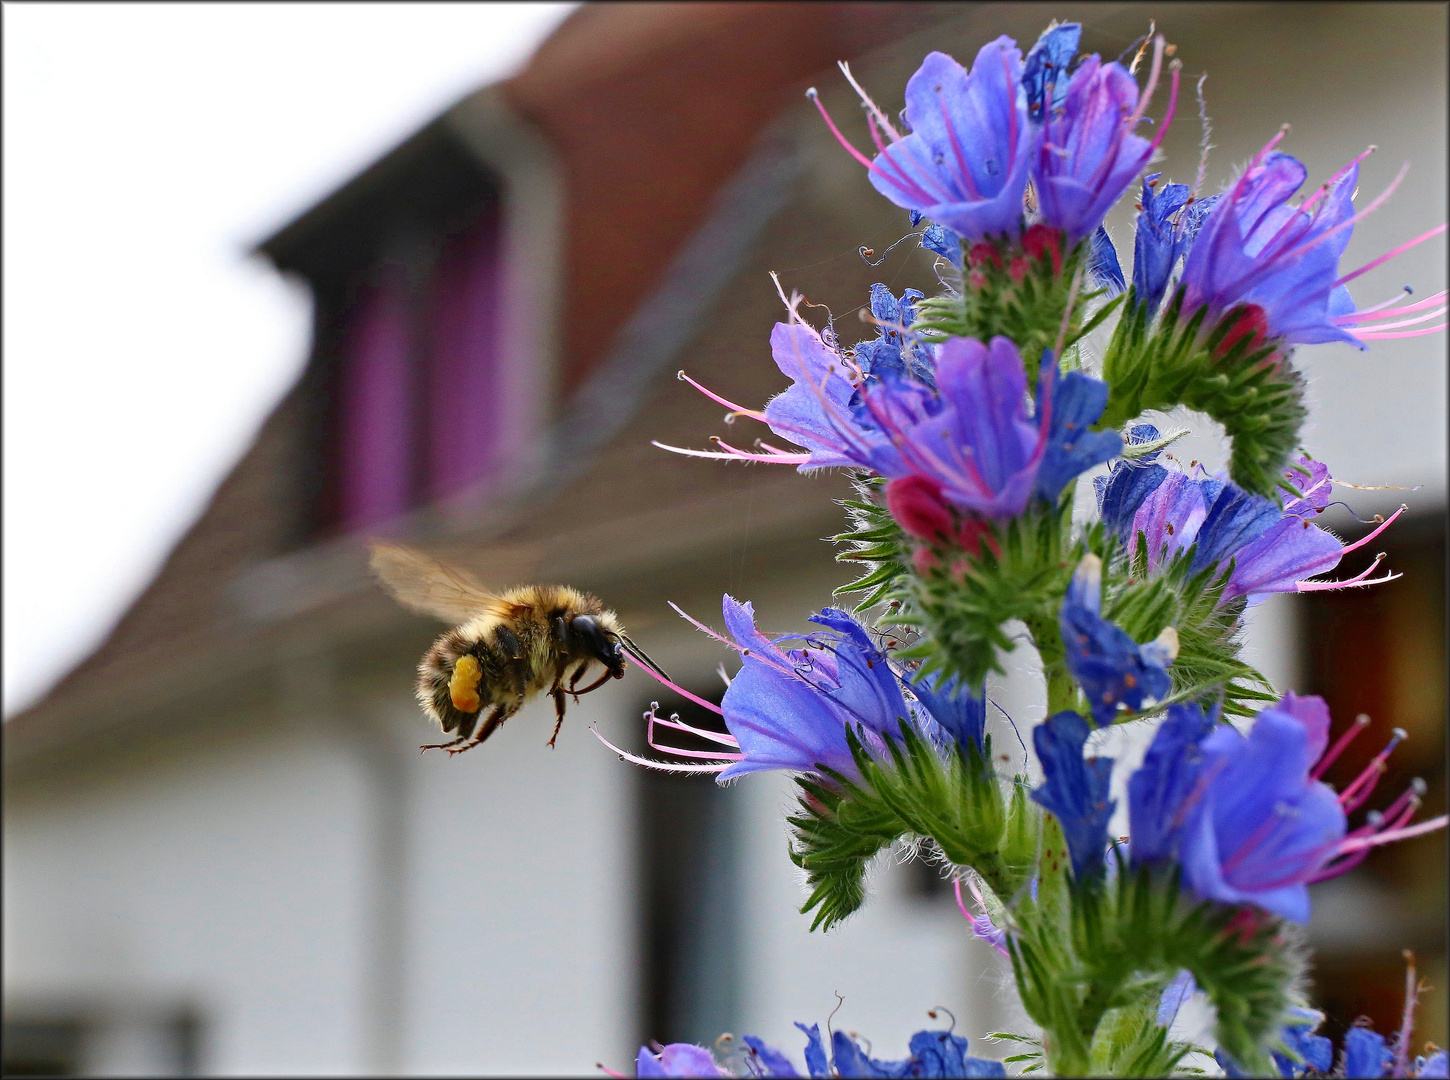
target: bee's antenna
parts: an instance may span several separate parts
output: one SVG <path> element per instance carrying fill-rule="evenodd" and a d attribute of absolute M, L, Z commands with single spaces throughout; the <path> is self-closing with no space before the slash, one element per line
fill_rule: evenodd
<path fill-rule="evenodd" d="M 671 677 L 655 662 L 627 635 L 620 633 L 620 639 L 629 655 L 642 665 L 648 668 L 668 681 Z"/>

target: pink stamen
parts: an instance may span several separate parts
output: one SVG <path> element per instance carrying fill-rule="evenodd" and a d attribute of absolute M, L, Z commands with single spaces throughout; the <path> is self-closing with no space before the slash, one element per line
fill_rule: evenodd
<path fill-rule="evenodd" d="M 625 1074 L 615 1071 L 596 1061 L 596 1067 L 608 1076 L 620 1080 L 629 1080 Z"/>
<path fill-rule="evenodd" d="M 1149 76 L 1136 108 L 1123 124 L 1124 130 L 1131 132 L 1144 115 L 1155 89 L 1160 74 L 1165 46 L 1165 38 L 1162 34 L 1155 36 L 1153 58 L 1151 63 Z"/>
<path fill-rule="evenodd" d="M 720 707 L 685 690 L 658 673 L 643 665 L 634 665 L 660 683 L 685 698 L 719 715 L 724 715 Z"/>
<path fill-rule="evenodd" d="M 1371 326 L 1365 326 L 1364 329 L 1375 332 L 1395 329 L 1406 326 L 1413 325 L 1444 316 L 1449 309 L 1444 305 L 1436 309 L 1417 316 L 1386 323 L 1381 323 Z"/>
<path fill-rule="evenodd" d="M 851 73 L 848 63 L 844 61 L 838 61 L 838 67 L 845 78 L 881 125 L 888 133 L 894 142 L 899 142 L 903 139 L 894 128 L 887 116 L 864 90 Z"/>
<path fill-rule="evenodd" d="M 1443 223 L 1403 244 L 1352 272 L 1341 277 L 1334 282 L 1335 287 L 1345 284 L 1403 252 L 1446 231 L 1447 223 Z M 1377 200 L 1345 225 L 1356 221 L 1375 208 L 1393 191 L 1405 174 L 1408 168 L 1406 164 L 1390 188 Z"/>
<path fill-rule="evenodd" d="M 1370 725 L 1370 718 L 1365 714 L 1359 714 L 1352 725 L 1346 729 L 1320 760 L 1310 773 L 1310 777 L 1317 780 L 1338 757 L 1355 737 Z"/>
<path fill-rule="evenodd" d="M 1345 853 L 1364 850 L 1387 843 L 1398 841 L 1431 832 L 1445 827 L 1450 820 L 1450 816 L 1442 815 L 1437 818 L 1404 828 L 1389 830 L 1367 838 L 1347 841 L 1342 845 L 1340 850 Z"/>
<path fill-rule="evenodd" d="M 1378 312 L 1378 318 L 1384 318 L 1412 313 L 1439 304 L 1443 304 L 1450 294 L 1446 289 L 1416 303 L 1388 310 L 1382 310 L 1402 297 L 1403 292 L 1373 307 L 1364 309 L 1350 315 L 1337 316 L 1331 321 L 1349 320 L 1373 312 Z"/>
<path fill-rule="evenodd" d="M 1386 557 L 1385 553 L 1379 553 L 1369 568 L 1352 578 L 1338 581 L 1311 581 L 1307 580 L 1295 582 L 1295 588 L 1297 592 L 1325 591 L 1356 586 L 1368 586 L 1380 584 L 1397 579 L 1404 575 L 1397 573 L 1391 573 L 1379 578 L 1371 579 L 1367 576 L 1372 573 Z"/>
<path fill-rule="evenodd" d="M 1402 504 L 1393 514 L 1368 535 L 1353 543 L 1342 548 L 1341 554 L 1350 552 L 1372 541 L 1390 526 L 1408 507 Z"/>
<path fill-rule="evenodd" d="M 729 765 L 688 764 L 656 761 L 639 756 L 623 750 L 608 741 L 598 730 L 597 725 L 591 725 L 589 729 L 599 741 L 622 758 L 636 764 L 661 771 L 685 773 L 708 773 L 717 774 L 724 771 Z M 737 760 L 743 759 L 743 753 Z"/>
<path fill-rule="evenodd" d="M 1405 286 L 1398 292 L 1389 298 L 1369 307 L 1359 309 L 1346 315 L 1336 316 L 1331 317 L 1330 321 L 1338 324 L 1348 321 L 1354 321 L 1370 313 L 1378 312 L 1403 299 L 1406 294 L 1413 294 L 1409 286 Z M 1398 314 L 1407 309 L 1396 309 L 1384 314 Z M 1424 306 L 1426 302 L 1422 301 L 1417 305 L 1411 305 L 1417 309 Z M 1437 295 L 1444 296 L 1443 292 Z"/>
<path fill-rule="evenodd" d="M 1307 211 L 1317 200 L 1325 195 L 1345 176 L 1356 166 L 1362 162 L 1375 152 L 1378 147 L 1371 145 L 1363 152 L 1343 167 L 1326 181 L 1300 205 L 1300 209 Z"/>
<path fill-rule="evenodd" d="M 739 741 L 732 735 L 698 728 L 680 721 L 673 715 L 668 719 L 660 718 L 653 707 L 647 715 L 650 738 L 655 724 L 686 732 L 697 737 L 723 745 L 732 746 L 738 749 Z"/>
<path fill-rule="evenodd" d="M 685 371 L 681 370 L 677 374 L 677 378 L 688 383 L 713 401 L 726 407 L 736 414 L 750 417 L 765 422 L 765 415 L 763 411 L 745 408 L 718 395 L 687 375 Z"/>
<path fill-rule="evenodd" d="M 1338 800 L 1345 809 L 1346 814 L 1350 813 L 1367 799 L 1381 777 L 1387 770 L 1385 763 L 1391 752 L 1407 736 L 1403 729 L 1396 728 L 1390 741 L 1382 751 L 1377 754 L 1360 774 L 1338 795 Z"/>
<path fill-rule="evenodd" d="M 1435 326 L 1419 330 L 1403 331 L 1398 331 L 1390 333 L 1361 333 L 1357 335 L 1361 341 L 1388 340 L 1419 337 L 1439 332 L 1447 328 L 1448 323 L 1442 323 Z"/>
<path fill-rule="evenodd" d="M 754 455 L 741 452 L 716 452 L 683 448 L 652 440 L 651 445 L 664 450 L 684 456 L 718 460 L 747 460 L 777 464 L 804 464 L 810 460 L 810 453 L 799 453 L 795 454 L 777 453 Z"/>
<path fill-rule="evenodd" d="M 1180 84 L 1180 66 L 1176 63 L 1170 68 L 1170 98 L 1164 117 L 1149 147 L 1149 155 L 1157 149 L 1166 135 L 1176 113 Z"/>

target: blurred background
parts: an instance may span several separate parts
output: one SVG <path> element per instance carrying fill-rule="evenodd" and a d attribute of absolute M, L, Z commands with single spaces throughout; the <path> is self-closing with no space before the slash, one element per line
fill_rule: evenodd
<path fill-rule="evenodd" d="M 642 711 L 662 690 L 637 672 L 572 706 L 556 751 L 545 750 L 552 709 L 537 702 L 480 750 L 452 760 L 416 752 L 434 733 L 411 699 L 412 668 L 438 628 L 397 608 L 369 582 L 362 540 L 392 536 L 453 559 L 495 584 L 562 580 L 599 593 L 681 685 L 718 700 L 723 651 L 672 616 L 666 600 L 716 624 L 722 591 L 754 601 L 766 629 L 797 630 L 846 578 L 819 539 L 839 531 L 844 479 L 680 459 L 648 443 L 706 446 L 722 411 L 674 379 L 680 367 L 729 398 L 756 405 L 783 387 L 766 342 L 781 311 L 768 270 L 834 315 L 845 342 L 872 336 L 856 315 L 874 281 L 932 291 L 932 268 L 902 212 L 876 195 L 801 95 L 812 84 L 858 146 L 870 143 L 838 59 L 891 111 L 927 50 L 969 59 L 999 33 L 1029 44 L 1051 18 L 1084 22 L 1083 49 L 1114 58 L 1157 21 L 1183 60 L 1188 89 L 1204 71 L 1214 190 L 1284 123 L 1315 184 L 1372 142 L 1360 204 L 1412 163 L 1396 195 L 1355 230 L 1345 265 L 1358 265 L 1444 220 L 1447 9 L 1424 4 L 821 4 L 6 6 L 5 19 L 4 1073 L 12 1075 L 595 1073 L 596 1061 L 624 1071 L 640 1043 L 755 1032 L 801 1059 L 796 1019 L 858 1029 L 888 1058 L 943 1005 L 969 1037 L 1026 1023 L 1000 1000 L 1006 965 L 968 934 L 936 870 L 904 852 L 880 860 L 869 905 L 834 933 L 808 935 L 802 886 L 784 851 L 789 780 L 755 775 L 729 789 L 625 766 L 587 733 L 643 750 Z M 1344 783 L 1399 725 L 1408 732 L 1381 790 L 1427 780 L 1426 817 L 1445 811 L 1446 343 L 1435 337 L 1301 351 L 1315 406 L 1306 448 L 1366 490 L 1345 489 L 1330 526 L 1357 538 L 1371 514 L 1412 508 L 1377 544 L 1404 578 L 1370 590 L 1276 598 L 1252 612 L 1247 648 L 1278 687 L 1326 695 L 1340 729 L 1365 711 L 1376 723 L 1328 777 Z M 1445 840 L 1442 832 L 1387 849 L 1315 892 L 1313 991 L 1336 1037 L 1360 1013 L 1397 1027 L 1408 947 L 1431 985 L 1415 1038 L 1445 1043 Z M 1443 236 L 1358 280 L 1360 303 L 1444 287 Z M 1190 103 L 1164 143 L 1167 178 L 1192 182 L 1202 131 Z M 991 694 L 1023 726 L 1042 715 L 1030 676 Z M 1222 462 L 1215 432 L 1197 424 L 1180 458 Z M 1108 225 L 1128 266 L 1133 208 L 1126 199 Z M 1143 740 L 1110 732 L 1124 777 Z M 1021 765 L 1024 751 L 994 710 L 995 741 Z"/>

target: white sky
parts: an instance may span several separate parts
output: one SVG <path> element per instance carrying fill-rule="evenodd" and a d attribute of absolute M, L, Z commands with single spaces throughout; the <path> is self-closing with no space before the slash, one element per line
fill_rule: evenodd
<path fill-rule="evenodd" d="M 4 715 L 23 709 L 99 641 L 152 575 L 299 371 L 309 343 L 309 302 L 245 251 L 466 93 L 514 71 L 575 4 L 444 4 L 134 5 L 4 5 Z"/>

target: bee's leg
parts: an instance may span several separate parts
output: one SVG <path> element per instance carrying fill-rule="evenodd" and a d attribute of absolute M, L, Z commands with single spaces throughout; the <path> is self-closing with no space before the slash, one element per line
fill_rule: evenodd
<path fill-rule="evenodd" d="M 549 748 L 553 749 L 564 719 L 566 704 L 566 692 L 563 687 L 556 682 L 555 686 L 551 694 L 553 698 L 556 710 L 556 724 L 550 739 L 547 744 Z"/>
<path fill-rule="evenodd" d="M 480 744 L 488 738 L 509 718 L 520 708 L 517 702 L 509 705 L 497 705 L 475 735 L 460 745 L 444 747 L 450 755 L 461 753 Z"/>
<path fill-rule="evenodd" d="M 594 682 L 588 686 L 583 688 L 575 689 L 573 683 L 571 683 L 570 691 L 576 698 L 581 695 L 586 694 L 598 688 L 606 683 L 612 676 L 607 668 L 604 673 Z M 582 674 L 582 670 L 576 673 L 575 682 L 577 682 L 578 676 Z"/>
<path fill-rule="evenodd" d="M 472 735 L 479 718 L 478 714 L 469 716 L 464 716 L 460 724 L 449 730 L 457 732 L 457 737 L 450 742 L 446 743 L 424 745 L 420 747 L 420 752 L 429 749 L 446 749 L 457 746 L 467 741 Z"/>

